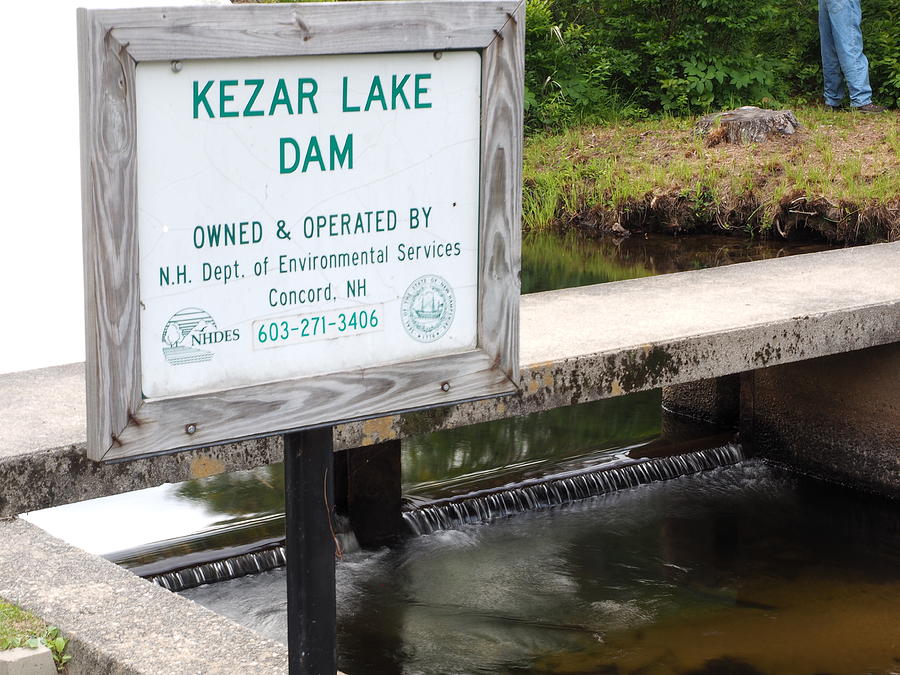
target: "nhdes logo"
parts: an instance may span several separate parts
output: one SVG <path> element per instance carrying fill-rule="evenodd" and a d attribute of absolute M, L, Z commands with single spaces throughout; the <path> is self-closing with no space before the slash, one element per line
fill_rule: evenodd
<path fill-rule="evenodd" d="M 173 366 L 210 361 L 215 353 L 212 348 L 217 344 L 236 341 L 240 339 L 239 329 L 219 330 L 212 316 L 204 310 L 197 308 L 185 308 L 173 315 L 165 325 L 162 333 L 163 353 L 168 363 Z"/>

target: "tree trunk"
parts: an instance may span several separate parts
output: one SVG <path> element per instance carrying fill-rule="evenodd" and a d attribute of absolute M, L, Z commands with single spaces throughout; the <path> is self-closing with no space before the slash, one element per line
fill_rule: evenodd
<path fill-rule="evenodd" d="M 752 106 L 745 106 L 734 110 L 707 115 L 700 119 L 695 128 L 695 132 L 705 139 L 709 147 L 723 142 L 732 143 L 763 143 L 775 136 L 793 135 L 801 126 L 791 110 L 772 111 Z"/>

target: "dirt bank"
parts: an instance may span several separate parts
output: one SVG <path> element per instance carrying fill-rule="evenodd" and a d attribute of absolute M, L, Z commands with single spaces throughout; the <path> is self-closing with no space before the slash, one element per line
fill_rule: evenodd
<path fill-rule="evenodd" d="M 578 229 L 620 235 L 637 232 L 729 232 L 788 238 L 810 234 L 843 244 L 900 240 L 900 114 L 895 112 L 877 116 L 798 109 L 803 129 L 795 136 L 747 146 L 716 144 L 711 147 L 691 134 L 692 120 L 673 119 L 576 130 L 561 135 L 531 138 L 525 146 L 524 217 L 526 229 Z"/>

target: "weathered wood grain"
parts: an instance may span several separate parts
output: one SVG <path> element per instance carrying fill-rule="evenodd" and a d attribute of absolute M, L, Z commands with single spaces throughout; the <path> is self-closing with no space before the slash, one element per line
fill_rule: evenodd
<path fill-rule="evenodd" d="M 518 337 L 524 29 L 524 3 L 501 0 L 444 0 L 433 2 L 378 2 L 78 11 L 81 103 L 82 177 L 87 348 L 88 456 L 93 459 L 118 460 L 325 424 L 411 410 L 513 392 L 518 382 Z M 352 54 L 447 49 L 482 49 L 482 113 L 480 205 L 478 346 L 475 351 L 408 363 L 165 400 L 144 400 L 141 395 L 136 170 L 135 65 L 139 61 L 325 54 Z"/>
<path fill-rule="evenodd" d="M 509 17 L 492 42 L 482 52 L 482 102 L 480 234 L 481 278 L 479 317 L 479 345 L 494 358 L 495 365 L 515 383 L 519 380 L 518 358 L 521 230 L 521 190 L 524 78 L 524 2 Z"/>
<path fill-rule="evenodd" d="M 79 56 L 84 279 L 86 316 L 85 320 L 87 365 L 86 380 L 88 415 L 87 439 L 89 456 L 97 460 L 128 423 L 129 418 L 141 405 L 140 378 L 138 255 L 136 201 L 136 132 L 134 83 L 135 62 L 124 48 L 109 39 L 102 26 L 86 10 L 78 10 Z"/>
<path fill-rule="evenodd" d="M 480 351 L 356 371 L 228 390 L 211 394 L 145 402 L 133 421 L 104 456 L 105 461 L 156 453 L 162 450 L 208 445 L 226 440 L 278 433 L 325 424 L 341 420 L 350 420 L 438 405 L 448 405 L 464 400 L 507 393 L 514 389 L 504 374 L 493 367 L 490 358 Z M 441 389 L 444 382 L 450 385 L 448 392 Z M 187 425 L 193 425 L 194 433 L 187 433 Z"/>
<path fill-rule="evenodd" d="M 151 8 L 131 10 L 99 10 L 93 13 L 115 41 L 127 46 L 128 51 L 136 61 L 383 52 L 484 48 L 494 37 L 494 31 L 500 29 L 519 3 L 493 0 L 443 0 L 431 2 L 361 2 L 347 3 L 247 5 L 219 7 Z"/>

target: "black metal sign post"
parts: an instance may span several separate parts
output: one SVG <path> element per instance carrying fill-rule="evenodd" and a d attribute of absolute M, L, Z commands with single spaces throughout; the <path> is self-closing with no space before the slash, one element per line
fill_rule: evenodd
<path fill-rule="evenodd" d="M 333 529 L 334 495 L 332 427 L 325 427 L 283 435 L 284 453 L 287 572 L 287 603 L 289 666 L 289 675 L 331 675 L 336 672 L 336 630 L 335 541 Z"/>

